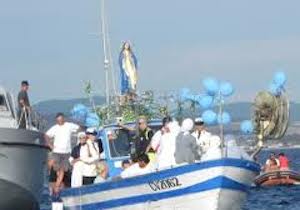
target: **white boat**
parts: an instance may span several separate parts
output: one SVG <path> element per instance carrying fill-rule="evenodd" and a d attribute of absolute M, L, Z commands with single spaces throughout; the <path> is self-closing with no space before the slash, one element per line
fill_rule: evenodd
<path fill-rule="evenodd" d="M 3 88 L 0 87 L 0 163 L 1 167 L 0 174 L 0 209 L 7 210 L 28 209 L 35 210 L 39 210 L 39 199 L 43 188 L 45 165 L 47 158 L 47 146 L 46 148 L 43 134 L 34 129 L 18 129 L 18 123 L 13 96 Z"/>
<path fill-rule="evenodd" d="M 108 209 L 136 210 L 147 209 L 183 209 L 224 210 L 236 210 L 241 209 L 242 204 L 246 196 L 247 189 L 249 188 L 260 171 L 260 166 L 252 160 L 247 160 L 240 158 L 229 158 L 234 156 L 225 151 L 224 154 L 228 157 L 196 163 L 188 165 L 182 165 L 141 176 L 119 180 L 105 182 L 105 183 L 77 188 L 66 189 L 61 192 L 61 198 L 63 203 L 64 209 L 76 210 L 77 209 L 85 210 Z M 130 134 L 126 132 L 114 125 L 105 127 L 101 132 L 99 137 L 102 139 L 107 164 L 109 165 L 109 174 L 114 177 L 120 173 L 122 160 L 129 159 L 130 148 L 126 142 L 130 142 Z M 113 130 L 119 134 L 114 144 L 108 139 L 106 133 Z M 153 121 L 148 124 L 154 129 L 160 126 L 157 121 Z M 127 126 L 134 126 L 134 124 L 127 124 Z"/>
<path fill-rule="evenodd" d="M 69 189 L 62 192 L 61 197 L 63 201 L 64 209 L 74 210 L 79 209 L 85 210 L 92 209 L 120 209 L 124 210 L 161 209 L 165 210 L 170 209 L 184 209 L 191 210 L 195 209 L 210 210 L 237 210 L 241 209 L 242 204 L 246 197 L 247 190 L 256 176 L 260 172 L 260 168 L 255 162 L 239 159 L 223 158 L 221 159 L 181 166 L 137 177 L 114 181 L 77 188 Z"/>

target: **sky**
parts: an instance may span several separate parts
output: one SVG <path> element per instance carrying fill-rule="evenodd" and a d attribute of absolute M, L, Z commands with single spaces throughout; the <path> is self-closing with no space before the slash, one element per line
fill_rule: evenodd
<path fill-rule="evenodd" d="M 106 4 L 109 32 L 115 68 L 118 72 L 118 56 L 122 41 L 130 40 L 139 62 L 139 90 L 152 89 L 158 91 L 178 90 L 184 87 L 189 88 L 196 92 L 202 92 L 202 79 L 213 76 L 221 80 L 231 81 L 237 91 L 231 100 L 236 101 L 252 101 L 257 91 L 267 89 L 274 72 L 282 69 L 288 76 L 287 90 L 292 101 L 300 102 L 299 80 L 300 76 L 300 29 L 299 25 L 300 15 L 299 11 L 300 5 L 300 0 L 242 0 L 190 0 L 186 1 L 178 0 L 154 0 L 150 1 L 136 0 L 108 0 Z M 84 96 L 83 87 L 85 81 L 91 80 L 96 95 L 104 95 L 104 81 L 103 58 L 101 39 L 101 8 L 100 0 L 9 0 L 0 0 L 0 85 L 5 87 L 11 91 L 17 93 L 20 81 L 24 79 L 29 80 L 31 100 L 35 103 L 43 100 L 76 98 Z"/>

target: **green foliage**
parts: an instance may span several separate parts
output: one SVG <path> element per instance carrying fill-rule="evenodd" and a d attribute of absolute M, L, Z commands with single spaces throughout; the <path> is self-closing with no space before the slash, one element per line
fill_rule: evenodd
<path fill-rule="evenodd" d="M 165 116 L 169 113 L 168 107 L 159 103 L 155 100 L 153 92 L 147 91 L 142 94 L 141 96 L 137 97 L 133 100 L 121 105 L 100 106 L 96 108 L 98 114 L 101 119 L 102 123 L 105 124 L 115 123 L 117 117 L 122 117 L 124 122 L 132 122 L 136 120 L 140 116 L 145 116 L 148 120 L 155 119 L 159 119 Z"/>
<path fill-rule="evenodd" d="M 91 81 L 86 81 L 84 87 L 84 92 L 89 98 L 91 96 L 92 92 L 92 86 Z"/>

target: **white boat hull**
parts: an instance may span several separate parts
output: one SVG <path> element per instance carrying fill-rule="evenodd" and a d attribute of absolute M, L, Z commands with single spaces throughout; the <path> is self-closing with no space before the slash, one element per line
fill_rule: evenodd
<path fill-rule="evenodd" d="M 225 210 L 240 209 L 243 202 L 246 196 L 246 192 L 259 171 L 259 167 L 255 162 L 236 159 L 223 158 L 218 160 L 182 166 L 142 176 L 111 182 L 67 190 L 62 193 L 62 198 L 65 209 L 82 209 L 86 210 L 91 209 L 116 209 L 120 210 L 163 209 L 187 209 L 191 210 L 195 209 L 208 210 Z"/>

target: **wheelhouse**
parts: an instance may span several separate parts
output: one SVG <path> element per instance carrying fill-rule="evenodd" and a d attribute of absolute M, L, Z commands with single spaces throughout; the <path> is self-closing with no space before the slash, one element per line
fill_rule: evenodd
<path fill-rule="evenodd" d="M 102 129 L 101 129 L 99 133 L 99 137 L 102 141 L 103 146 L 104 150 L 105 158 L 109 167 L 109 176 L 115 176 L 119 175 L 122 169 L 122 161 L 130 159 L 131 147 L 135 136 L 135 132 L 129 131 L 125 129 L 121 128 L 118 125 L 114 124 L 112 125 L 106 126 Z M 153 120 L 148 122 L 148 126 L 155 132 L 160 129 L 162 124 L 160 120 Z M 126 123 L 125 125 L 132 128 L 136 127 L 136 123 Z"/>

